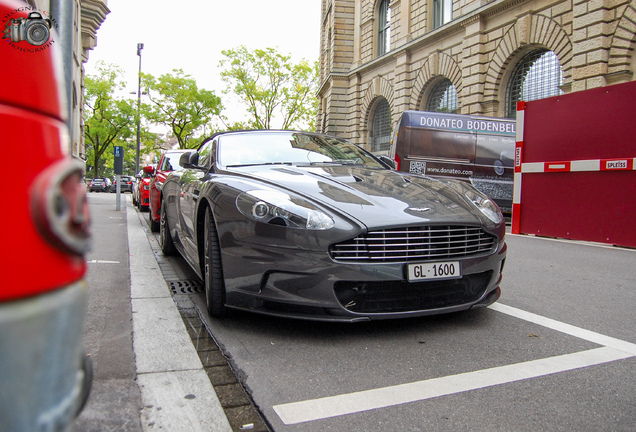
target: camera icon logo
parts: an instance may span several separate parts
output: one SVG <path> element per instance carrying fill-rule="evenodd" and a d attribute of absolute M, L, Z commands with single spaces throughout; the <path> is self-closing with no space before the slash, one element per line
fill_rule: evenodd
<path fill-rule="evenodd" d="M 7 22 L 3 37 L 3 39 L 10 38 L 12 42 L 26 41 L 30 44 L 36 46 L 44 45 L 49 40 L 50 36 L 51 20 L 43 18 L 39 12 L 30 12 L 27 18 L 23 18 L 11 19 Z"/>

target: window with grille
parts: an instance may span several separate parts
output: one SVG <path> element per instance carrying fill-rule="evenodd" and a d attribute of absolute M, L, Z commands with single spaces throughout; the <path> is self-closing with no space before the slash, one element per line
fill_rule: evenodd
<path fill-rule="evenodd" d="M 450 113 L 458 113 L 458 102 L 456 88 L 448 78 L 441 80 L 438 84 L 437 83 L 431 92 L 426 105 L 426 111 Z"/>
<path fill-rule="evenodd" d="M 433 28 L 437 28 L 451 21 L 452 19 L 452 0 L 433 0 Z"/>
<path fill-rule="evenodd" d="M 379 152 L 386 152 L 390 149 L 391 133 L 392 132 L 391 125 L 391 116 L 389 103 L 383 98 L 378 104 L 373 115 L 372 125 L 371 148 L 372 152 L 376 153 Z"/>
<path fill-rule="evenodd" d="M 516 118 L 516 105 L 518 101 L 530 101 L 559 95 L 564 93 L 560 88 L 563 83 L 563 74 L 561 66 L 555 53 L 544 49 L 540 49 L 531 52 L 524 57 L 516 67 L 512 75 L 507 88 L 506 116 L 509 118 Z"/>
<path fill-rule="evenodd" d="M 379 12 L 379 16 L 378 23 L 379 21 L 378 36 L 378 56 L 381 56 L 390 51 L 390 27 L 391 9 L 389 6 L 389 0 L 383 0 L 380 4 Z"/>

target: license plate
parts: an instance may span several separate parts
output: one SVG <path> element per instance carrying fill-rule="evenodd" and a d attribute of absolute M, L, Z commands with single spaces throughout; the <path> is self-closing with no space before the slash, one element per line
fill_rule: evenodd
<path fill-rule="evenodd" d="M 407 270 L 408 281 L 412 282 L 417 281 L 461 278 L 461 267 L 459 261 L 451 261 L 449 262 L 426 263 L 416 264 L 409 264 Z"/>

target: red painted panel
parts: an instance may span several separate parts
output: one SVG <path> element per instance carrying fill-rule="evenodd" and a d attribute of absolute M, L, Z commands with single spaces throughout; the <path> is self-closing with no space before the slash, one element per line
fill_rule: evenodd
<path fill-rule="evenodd" d="M 636 155 L 636 108 L 633 102 L 636 98 L 636 81 L 525 103 L 525 110 L 523 140 L 523 163 L 536 162 L 546 163 L 545 173 L 527 173 L 522 175 L 520 211 L 517 221 L 513 221 L 520 233 L 607 243 L 636 248 L 636 229 L 634 225 L 636 214 L 636 173 L 633 169 L 633 159 Z M 601 159 L 601 171 L 591 172 L 569 172 L 570 161 Z M 607 160 L 614 162 L 607 166 Z"/>
<path fill-rule="evenodd" d="M 614 172 L 547 173 L 537 174 L 528 174 L 523 176 L 522 208 L 520 222 L 520 232 L 527 234 L 591 241 L 632 247 L 636 247 L 636 228 L 634 224 L 636 210 L 636 172 Z"/>
<path fill-rule="evenodd" d="M 523 162 L 539 162 L 621 158 L 634 157 L 636 152 L 636 111 L 634 104 L 636 97 L 636 81 L 622 84 L 584 91 L 535 101 L 527 102 L 525 109 L 524 149 Z"/>

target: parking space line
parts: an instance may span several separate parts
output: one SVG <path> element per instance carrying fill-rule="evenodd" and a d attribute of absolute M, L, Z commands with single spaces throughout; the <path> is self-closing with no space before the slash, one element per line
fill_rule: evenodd
<path fill-rule="evenodd" d="M 288 425 L 323 419 L 434 398 L 543 376 L 606 363 L 632 357 L 632 355 L 609 347 L 603 347 L 586 351 L 465 373 L 416 382 L 317 399 L 279 405 L 272 407 L 283 422 Z"/>
<path fill-rule="evenodd" d="M 561 322 L 499 303 L 495 303 L 488 308 L 527 321 L 573 336 L 601 345 L 615 349 L 636 356 L 636 344 L 631 343 L 604 335 Z"/>
<path fill-rule="evenodd" d="M 392 386 L 310 400 L 277 405 L 272 407 L 284 424 L 290 425 L 345 415 L 419 401 L 558 373 L 603 364 L 636 356 L 636 344 L 631 343 L 597 333 L 508 306 L 497 303 L 489 307 L 493 310 L 604 346 L 595 349 L 482 370 Z"/>

